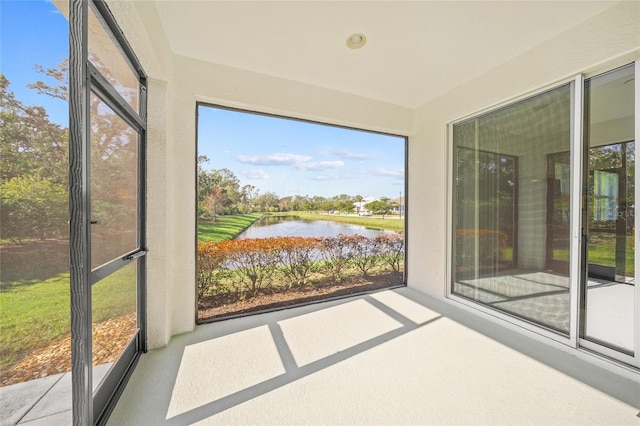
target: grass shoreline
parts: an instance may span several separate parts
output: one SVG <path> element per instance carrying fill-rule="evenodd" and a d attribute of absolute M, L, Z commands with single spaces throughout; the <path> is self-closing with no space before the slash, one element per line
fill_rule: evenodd
<path fill-rule="evenodd" d="M 197 238 L 198 242 L 219 242 L 232 239 L 236 237 L 252 225 L 258 220 L 266 214 L 262 213 L 251 213 L 253 214 L 233 215 L 226 215 L 218 216 L 215 222 L 214 221 L 198 219 L 197 224 Z"/>
<path fill-rule="evenodd" d="M 234 239 L 261 218 L 265 216 L 298 216 L 305 220 L 320 220 L 364 226 L 369 229 L 382 230 L 387 230 L 399 232 L 404 232 L 405 219 L 373 217 L 366 217 L 303 212 L 284 212 L 282 213 L 257 213 L 238 215 L 224 215 L 218 216 L 215 222 L 208 220 L 198 220 L 198 233 L 197 238 L 199 242 L 219 242 Z"/>
<path fill-rule="evenodd" d="M 322 220 L 363 226 L 370 229 L 381 230 L 387 230 L 399 232 L 404 232 L 405 228 L 405 219 L 398 219 L 393 216 L 388 216 L 385 218 L 374 216 L 365 217 L 348 215 L 321 213 L 299 212 L 289 212 L 287 213 L 274 214 L 274 215 L 291 216 L 298 216 L 307 220 Z"/>

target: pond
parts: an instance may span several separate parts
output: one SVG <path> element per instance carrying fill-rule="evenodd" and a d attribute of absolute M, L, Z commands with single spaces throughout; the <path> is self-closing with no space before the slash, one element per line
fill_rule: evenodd
<path fill-rule="evenodd" d="M 281 237 L 297 236 L 298 237 L 331 237 L 339 234 L 350 235 L 358 234 L 367 237 L 374 237 L 381 234 L 388 233 L 396 233 L 393 231 L 389 231 L 373 229 L 362 226 L 322 220 L 305 220 L 297 216 L 268 216 L 260 219 L 236 238 L 239 239 Z"/>

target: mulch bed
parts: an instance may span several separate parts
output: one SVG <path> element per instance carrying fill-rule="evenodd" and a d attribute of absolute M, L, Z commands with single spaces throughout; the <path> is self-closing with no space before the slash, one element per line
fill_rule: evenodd
<path fill-rule="evenodd" d="M 0 387 L 32 380 L 48 376 L 71 371 L 71 338 L 68 337 L 33 351 L 0 377 Z M 122 351 L 127 344 L 137 328 L 135 314 L 129 314 L 93 324 L 93 365 L 115 362 Z"/>
<path fill-rule="evenodd" d="M 348 279 L 341 283 L 329 281 L 323 284 L 278 291 L 271 288 L 262 290 L 257 295 L 240 299 L 235 295 L 224 295 L 212 296 L 200 299 L 198 305 L 198 319 L 200 323 L 210 322 L 215 320 L 282 308 L 298 305 L 311 303 L 323 300 L 402 285 L 403 281 L 402 273 L 396 272 L 394 273 L 387 273 L 365 278 L 360 277 Z"/>

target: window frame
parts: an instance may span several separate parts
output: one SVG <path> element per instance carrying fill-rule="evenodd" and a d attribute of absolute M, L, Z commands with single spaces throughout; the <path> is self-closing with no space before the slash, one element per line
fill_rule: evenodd
<path fill-rule="evenodd" d="M 478 111 L 447 122 L 446 129 L 446 162 L 447 172 L 446 203 L 447 207 L 446 222 L 446 266 L 444 286 L 444 294 L 446 299 L 467 310 L 477 313 L 498 324 L 558 343 L 564 346 L 603 360 L 608 364 L 613 364 L 625 370 L 637 372 L 640 367 L 640 325 L 640 290 L 637 281 L 634 299 L 635 307 L 635 350 L 633 356 L 603 346 L 580 337 L 579 330 L 582 319 L 579 312 L 582 289 L 582 257 L 585 252 L 582 246 L 586 243 L 582 230 L 583 221 L 582 212 L 583 193 L 582 180 L 585 164 L 588 159 L 588 150 L 585 150 L 584 123 L 585 81 L 632 64 L 635 66 L 634 111 L 634 130 L 636 143 L 640 134 L 640 61 L 622 58 L 566 79 L 560 80 L 535 90 L 493 105 Z M 455 224 L 453 218 L 453 190 L 455 147 L 453 140 L 453 125 L 467 121 L 557 88 L 568 83 L 572 83 L 571 102 L 571 134 L 570 157 L 571 173 L 570 192 L 575 195 L 571 197 L 570 238 L 570 320 L 569 335 L 561 335 L 526 319 L 511 315 L 457 295 L 452 292 L 454 256 L 453 233 Z M 635 197 L 640 200 L 640 173 L 635 174 Z M 636 271 L 640 270 L 640 255 L 636 254 L 634 261 Z M 640 215 L 636 215 L 634 225 L 636 229 L 640 228 Z M 640 247 L 640 234 L 636 233 L 634 242 L 636 247 Z"/>
<path fill-rule="evenodd" d="M 572 185 L 571 192 L 576 190 L 573 185 L 575 173 L 581 173 L 582 130 L 580 126 L 582 122 L 582 107 L 577 112 L 574 105 L 582 105 L 583 75 L 579 74 L 570 78 L 564 79 L 512 98 L 508 99 L 448 122 L 446 129 L 446 150 L 447 154 L 446 163 L 446 198 L 447 213 L 446 218 L 446 266 L 444 288 L 445 298 L 472 310 L 486 314 L 489 318 L 496 319 L 508 324 L 514 325 L 570 347 L 577 347 L 578 343 L 577 317 L 578 313 L 578 301 L 574 294 L 577 290 L 574 285 L 580 266 L 580 260 L 574 247 L 578 248 L 580 241 L 580 223 L 575 223 L 572 215 L 570 225 L 570 235 L 571 247 L 569 281 L 570 285 L 569 292 L 570 301 L 569 310 L 570 323 L 568 334 L 564 334 L 535 322 L 485 305 L 458 295 L 452 291 L 454 275 L 453 271 L 454 263 L 454 247 L 453 234 L 455 227 L 453 212 L 454 204 L 453 193 L 455 149 L 453 136 L 454 126 L 483 116 L 554 90 L 563 86 L 570 85 L 570 120 L 570 156 Z M 580 209 L 580 197 L 571 197 L 571 210 Z M 580 188 L 578 184 L 578 192 L 573 192 L 580 195 Z"/>

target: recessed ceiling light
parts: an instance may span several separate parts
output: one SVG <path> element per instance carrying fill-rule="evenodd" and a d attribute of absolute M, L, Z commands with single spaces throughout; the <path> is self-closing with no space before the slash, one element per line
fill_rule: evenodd
<path fill-rule="evenodd" d="M 347 39 L 346 42 L 347 47 L 351 48 L 352 49 L 357 49 L 363 47 L 366 43 L 367 39 L 365 35 L 360 33 L 350 35 Z"/>

